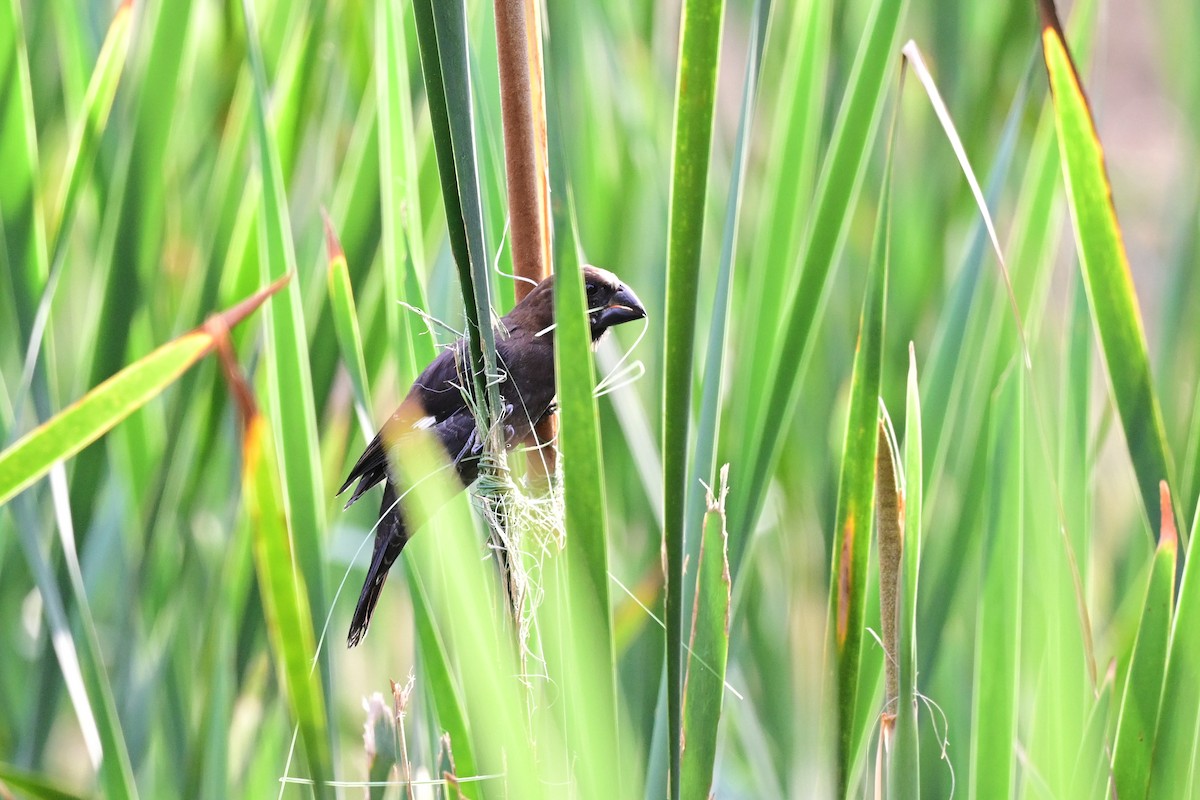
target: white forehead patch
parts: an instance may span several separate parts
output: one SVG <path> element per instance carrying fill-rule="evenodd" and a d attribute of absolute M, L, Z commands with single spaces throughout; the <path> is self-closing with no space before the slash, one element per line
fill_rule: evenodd
<path fill-rule="evenodd" d="M 588 264 L 586 267 L 596 273 L 598 277 L 599 277 L 611 286 L 616 287 L 621 285 L 620 279 L 612 272 L 596 266 Z"/>

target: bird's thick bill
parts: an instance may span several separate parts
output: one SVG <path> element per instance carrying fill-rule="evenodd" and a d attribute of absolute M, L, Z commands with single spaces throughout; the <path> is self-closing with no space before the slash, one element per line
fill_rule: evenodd
<path fill-rule="evenodd" d="M 597 322 L 601 327 L 605 328 L 646 317 L 646 312 L 641 302 L 633 292 L 623 285 L 610 299 L 609 304 L 600 311 L 597 318 Z"/>

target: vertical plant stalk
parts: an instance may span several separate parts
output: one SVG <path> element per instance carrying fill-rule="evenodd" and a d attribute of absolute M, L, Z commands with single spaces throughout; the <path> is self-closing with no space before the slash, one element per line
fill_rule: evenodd
<path fill-rule="evenodd" d="M 547 175 L 546 170 L 546 128 L 535 5 L 525 0 L 494 0 L 510 231 L 516 297 L 518 302 L 550 272 Z M 554 470 L 554 451 L 546 447 L 539 458 L 531 458 L 529 464 L 530 476 L 541 484 Z M 553 438 L 555 425 L 548 418 L 535 432 L 537 442 L 550 442 Z"/>
<path fill-rule="evenodd" d="M 664 369 L 664 535 L 667 558 L 666 642 L 669 757 L 668 796 L 676 800 L 680 797 L 682 713 L 682 649 L 684 524 L 686 511 L 688 451 L 697 296 L 706 193 L 723 12 L 723 0 L 687 0 L 683 7 L 676 93 L 671 193 L 669 216 Z"/>

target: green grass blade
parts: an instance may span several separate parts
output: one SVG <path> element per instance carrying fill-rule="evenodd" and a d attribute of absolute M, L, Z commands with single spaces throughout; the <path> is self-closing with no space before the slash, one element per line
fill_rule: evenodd
<path fill-rule="evenodd" d="M 982 566 L 982 588 L 978 603 L 975 643 L 975 666 L 970 751 L 969 798 L 1008 797 L 1013 793 L 1016 761 L 1011 744 L 1016 740 L 1017 694 L 1020 685 L 1021 601 L 1024 494 L 1023 480 L 1024 448 L 1024 371 L 1014 364 L 993 395 L 992 422 L 988 438 L 988 506 L 990 510 Z"/>
<path fill-rule="evenodd" d="M 324 570 L 325 499 L 327 495 L 322 478 L 310 362 L 301 291 L 298 282 L 290 282 L 281 301 L 268 306 L 264 315 L 265 331 L 264 365 L 267 379 L 267 415 L 271 420 L 273 439 L 278 444 L 267 452 L 278 456 L 289 532 L 296 537 L 296 556 L 303 575 L 311 619 L 323 619 L 328 609 Z M 296 261 L 283 179 L 268 107 L 269 90 L 252 9 L 248 0 L 242 4 L 255 87 L 253 117 L 262 181 L 262 209 L 259 216 L 260 276 L 267 281 L 295 272 Z M 329 650 L 323 650 L 321 675 L 326 705 L 331 703 L 332 691 Z M 320 753 L 312 753 L 310 758 L 322 758 Z"/>
<path fill-rule="evenodd" d="M 728 195 L 721 253 L 714 294 L 714 310 L 706 345 L 699 417 L 697 421 L 693 476 L 689 486 L 685 525 L 685 560 L 696 564 L 702 538 L 699 533 L 707 499 L 701 480 L 713 485 L 717 478 L 717 444 L 722 431 L 722 396 L 726 369 L 725 363 L 730 341 L 729 320 L 733 296 L 734 267 L 742 214 L 742 202 L 749 149 L 758 95 L 764 41 L 767 36 L 770 0 L 759 0 L 754 7 L 752 22 L 752 36 L 745 69 L 738 132 L 733 155 L 734 170 Z M 695 596 L 695 571 L 684 575 L 683 598 Z M 690 614 L 685 606 L 683 626 L 690 626 Z"/>
<path fill-rule="evenodd" d="M 723 0 L 686 0 L 683 6 L 676 92 L 668 238 L 663 407 L 664 501 L 665 526 L 668 725 L 670 759 L 668 796 L 676 800 L 680 797 L 682 730 L 684 528 L 688 487 L 688 459 L 695 324 L 716 86 L 723 17 Z"/>
<path fill-rule="evenodd" d="M 411 110 L 407 113 L 409 85 L 401 16 L 401 3 L 383 2 L 376 5 L 376 82 L 379 113 L 379 149 L 381 180 L 380 209 L 382 220 L 382 263 L 386 298 L 384 311 L 390 349 L 399 363 L 411 361 L 412 341 L 408 325 L 401 327 L 400 318 L 404 267 L 407 261 L 404 205 L 409 194 L 407 187 L 414 177 L 409 171 L 411 160 Z"/>
<path fill-rule="evenodd" d="M 500 414 L 499 386 L 485 377 L 496 374 L 494 334 L 491 323 L 491 307 L 488 276 L 489 260 L 486 251 L 471 99 L 469 54 L 464 3 L 459 1 L 433 3 L 429 0 L 416 0 L 414 7 L 438 160 L 452 249 L 458 269 L 467 319 L 474 391 L 489 435 L 500 429 L 493 424 Z M 499 447 L 492 447 L 496 454 L 503 452 Z"/>
<path fill-rule="evenodd" d="M 69 230 L 75 212 L 79 189 L 90 171 L 96 155 L 101 135 L 105 128 L 126 61 L 132 22 L 132 0 L 127 0 L 118 7 L 97 59 L 84 99 L 83 116 L 72 140 L 64 170 L 62 186 L 56 201 L 56 212 L 50 221 L 48 239 L 53 243 L 51 263 L 57 265 L 63 246 L 63 230 Z"/>
<path fill-rule="evenodd" d="M 5 87 L 0 95 L 0 164 L 4 164 L 5 178 L 0 183 L 0 223 L 8 258 L 8 272 L 21 330 L 28 331 L 34 315 L 38 297 L 48 274 L 46 233 L 42 213 L 38 171 L 39 161 L 25 32 L 19 0 L 8 0 L 0 5 L 0 86 Z"/>
<path fill-rule="evenodd" d="M 1083 733 L 1073 777 L 1073 786 L 1077 788 L 1079 797 L 1099 797 L 1104 795 L 1111 779 L 1112 765 L 1108 744 L 1110 740 L 1109 732 L 1113 722 L 1110 718 L 1114 707 L 1113 699 L 1116 667 L 1115 660 L 1110 665 L 1090 711 Z"/>
<path fill-rule="evenodd" d="M 751 268 L 747 277 L 746 302 L 761 312 L 747 322 L 739 338 L 744 338 L 748 374 L 766 374 L 774 357 L 779 325 L 763 322 L 781 320 L 788 288 L 800 278 L 793 266 L 799 252 L 805 228 L 796 221 L 803 219 L 811 204 L 825 109 L 827 72 L 833 59 L 829 50 L 831 5 L 817 0 L 796 3 L 790 27 L 782 28 L 783 14 L 776 13 L 765 47 L 768 59 L 780 48 L 786 53 L 780 76 L 773 82 L 769 73 L 763 91 L 763 107 L 774 109 L 774 117 L 769 132 L 768 165 L 761 178 L 763 211 L 758 235 L 753 242 Z M 747 430 L 747 416 L 753 416 L 762 400 L 761 393 L 749 393 L 736 408 L 732 428 L 739 433 Z"/>
<path fill-rule="evenodd" d="M 682 766 L 680 782 L 684 798 L 712 797 L 714 790 L 714 773 L 718 741 L 718 730 L 725 691 L 725 680 L 729 643 L 731 592 L 724 504 L 727 493 L 728 466 L 722 469 L 716 496 L 710 493 L 707 499 L 708 507 L 702 526 L 702 541 L 695 569 L 698 573 L 692 621 L 690 649 L 684 687 Z"/>
<path fill-rule="evenodd" d="M 133 320 L 143 296 L 143 284 L 151 264 L 156 265 L 166 211 L 164 174 L 167 170 L 171 122 L 180 100 L 187 95 L 178 88 L 193 4 L 191 0 L 144 6 L 135 41 L 148 52 L 132 54 L 147 59 L 134 100 L 134 131 L 123 140 L 106 214 L 113 216 L 114 234 L 105 241 L 112 249 L 100 255 L 108 261 L 102 267 L 108 271 L 97 330 L 105 332 L 106 346 L 97 349 L 91 364 L 90 381 L 95 384 L 113 374 L 124 360 Z M 98 461 L 87 469 L 103 469 Z"/>
<path fill-rule="evenodd" d="M 1101 146 L 1081 81 L 1070 56 L 1052 0 L 1041 0 L 1043 51 L 1053 97 L 1062 167 L 1085 285 L 1113 399 L 1116 404 L 1140 488 L 1144 515 L 1148 521 L 1157 498 L 1159 481 L 1166 480 L 1171 487 L 1175 482 L 1160 406 L 1154 387 L 1143 325 L 1112 197 Z"/>
<path fill-rule="evenodd" d="M 421 519 L 431 519 L 440 531 L 437 537 L 417 536 L 406 546 L 405 559 L 422 578 L 429 602 L 425 610 L 443 636 L 449 663 L 456 665 L 469 720 L 470 741 L 480 773 L 459 773 L 461 777 L 489 776 L 480 786 L 480 795 L 535 799 L 549 795 L 539 783 L 533 760 L 533 743 L 523 709 L 526 699 L 514 650 L 508 640 L 511 630 L 493 603 L 501 595 L 493 568 L 480 558 L 473 519 L 465 496 L 450 484 L 453 479 L 436 474 L 447 466 L 439 445 L 417 435 L 396 451 L 394 464 L 404 485 L 413 487 L 404 500 L 406 512 Z M 550 734 L 537 740 L 539 754 L 555 753 Z M 459 741 L 451 741 L 458 759 Z"/>
<path fill-rule="evenodd" d="M 576 649 L 588 644 L 587 672 L 567 679 L 589 686 L 588 708 L 593 711 L 586 723 L 578 719 L 580 709 L 575 710 L 571 725 L 585 725 L 592 730 L 587 755 L 580 757 L 586 795 L 611 796 L 604 788 L 614 775 L 619 786 L 622 774 L 618 759 L 616 672 L 610 608 L 608 534 L 603 461 L 597 404 L 593 394 L 595 381 L 586 301 L 568 194 L 568 226 L 557 230 L 555 261 L 555 361 L 560 419 L 559 444 L 562 455 L 562 485 L 565 508 L 566 556 L 569 567 L 571 621 L 586 633 L 586 638 L 573 630 Z"/>
<path fill-rule="evenodd" d="M 333 797 L 326 783 L 333 778 L 332 761 L 327 738 L 328 720 L 319 676 L 315 675 L 316 644 L 303 573 L 297 569 L 299 557 L 288 524 L 288 516 L 269 426 L 264 418 L 256 414 L 245 422 L 244 439 L 243 489 L 254 547 L 254 556 L 267 622 L 267 633 L 276 656 L 276 670 L 298 728 L 317 797 Z"/>
<path fill-rule="evenodd" d="M 87 88 L 82 119 L 71 141 L 60 189 L 48 227 L 49 233 L 51 274 L 41 297 L 26 351 L 22 389 L 26 388 L 26 381 L 31 380 L 49 318 L 51 307 L 65 264 L 65 240 L 74 219 L 80 187 L 92 169 L 101 135 L 105 128 L 127 57 L 132 17 L 131 3 L 126 2 L 119 7 L 110 26 Z"/>
<path fill-rule="evenodd" d="M 1172 625 L 1152 760 L 1149 790 L 1146 796 L 1154 799 L 1191 796 L 1195 794 L 1200 776 L 1200 732 L 1200 687 L 1194 677 L 1200 672 L 1200 558 L 1193 557 L 1190 550 L 1186 557 Z M 1193 522 L 1193 535 L 1200 520 L 1199 510 Z"/>
<path fill-rule="evenodd" d="M 1161 529 L 1146 592 L 1144 609 L 1126 679 L 1113 750 L 1113 786 L 1118 797 L 1145 797 L 1149 783 L 1174 599 L 1177 551 L 1177 537 L 1169 493 L 1165 481 L 1161 483 Z"/>
<path fill-rule="evenodd" d="M 833 632 L 836 670 L 837 780 L 839 796 L 850 791 L 851 768 L 866 727 L 858 725 L 860 719 L 866 719 L 865 710 L 856 707 L 861 676 L 861 658 L 868 587 L 868 564 L 872 541 L 875 489 L 875 474 L 889 253 L 891 184 L 890 154 L 883 182 L 870 264 L 863 300 L 851 381 L 849 407 L 844 435 L 832 548 L 832 563 L 828 609 L 829 628 Z"/>
<path fill-rule="evenodd" d="M 792 418 L 816 326 L 822 312 L 833 272 L 848 234 L 853 208 L 860 191 L 875 132 L 882 114 L 885 94 L 895 62 L 900 21 L 907 4 L 904 0 L 878 0 L 872 5 L 832 137 L 830 150 L 823 165 L 804 248 L 799 259 L 801 278 L 789 297 L 771 367 L 766 375 L 765 403 L 751 424 L 750 468 L 733 500 L 734 540 L 731 552 L 732 567 L 736 576 L 746 541 L 765 496 L 768 478 L 782 448 L 784 428 L 778 421 Z M 874 442 L 874 425 L 870 434 Z"/>
<path fill-rule="evenodd" d="M 99 772 L 102 782 L 110 796 L 136 798 L 138 793 L 125 730 L 119 717 L 116 701 L 88 596 L 77 548 L 74 524 L 71 515 L 65 468 L 61 463 L 55 465 L 50 476 L 58 532 L 63 549 L 70 584 L 82 633 L 80 637 L 73 637 L 79 648 L 84 677 L 103 751 Z"/>
<path fill-rule="evenodd" d="M 216 336 L 237 324 L 283 286 L 282 279 L 219 316 L 211 323 L 162 346 L 98 386 L 78 401 L 0 453 L 0 506 L 47 472 L 54 463 L 73 456 L 161 392 L 215 346 Z"/>
<path fill-rule="evenodd" d="M 325 220 L 326 248 L 328 265 L 328 289 L 336 334 L 343 361 L 349 373 L 355 396 L 356 408 L 360 423 L 365 432 L 373 430 L 369 413 L 370 406 L 366 368 L 363 354 L 361 334 L 345 254 L 330 219 L 326 215 Z"/>

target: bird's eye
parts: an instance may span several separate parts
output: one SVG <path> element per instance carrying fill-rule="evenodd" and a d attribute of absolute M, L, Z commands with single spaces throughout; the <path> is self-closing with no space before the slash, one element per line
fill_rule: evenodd
<path fill-rule="evenodd" d="M 588 281 L 586 284 L 586 290 L 587 296 L 590 300 L 596 296 L 598 289 L 598 285 L 592 281 Z"/>

